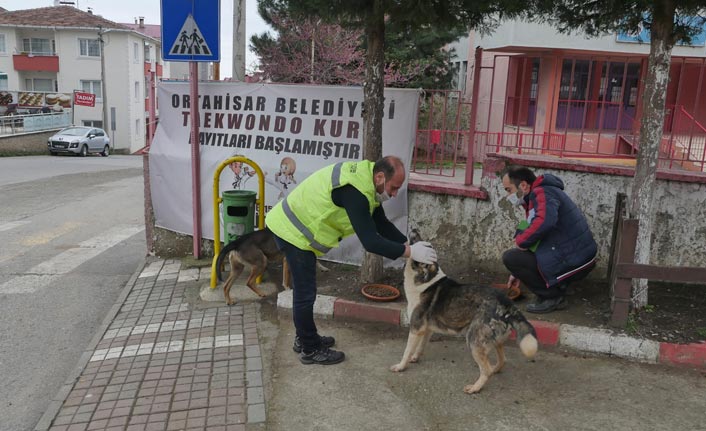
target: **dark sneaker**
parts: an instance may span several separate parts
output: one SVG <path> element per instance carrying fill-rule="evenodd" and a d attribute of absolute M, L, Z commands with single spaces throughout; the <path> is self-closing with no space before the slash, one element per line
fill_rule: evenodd
<path fill-rule="evenodd" d="M 320 336 L 321 343 L 321 347 L 328 348 L 335 346 L 335 338 L 327 336 Z M 302 349 L 302 345 L 300 340 L 298 336 L 296 336 L 294 342 L 293 351 L 297 353 L 301 353 Z"/>
<path fill-rule="evenodd" d="M 562 297 L 555 298 L 541 299 L 538 298 L 536 302 L 528 304 L 525 310 L 530 313 L 541 314 L 548 313 L 566 308 L 567 304 L 566 300 Z"/>
<path fill-rule="evenodd" d="M 310 364 L 329 365 L 341 363 L 345 358 L 345 354 L 342 352 L 323 347 L 311 353 L 306 353 L 302 352 L 300 355 L 300 362 L 306 365 Z"/>

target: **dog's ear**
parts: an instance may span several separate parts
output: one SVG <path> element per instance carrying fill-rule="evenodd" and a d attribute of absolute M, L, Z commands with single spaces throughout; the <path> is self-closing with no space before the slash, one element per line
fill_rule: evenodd
<path fill-rule="evenodd" d="M 411 245 L 417 242 L 422 241 L 422 238 L 419 232 L 416 228 L 412 228 L 410 232 L 408 239 L 409 239 L 409 244 Z"/>

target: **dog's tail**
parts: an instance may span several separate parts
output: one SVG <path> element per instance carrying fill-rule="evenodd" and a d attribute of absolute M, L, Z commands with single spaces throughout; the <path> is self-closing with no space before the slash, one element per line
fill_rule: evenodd
<path fill-rule="evenodd" d="M 221 270 L 223 261 L 226 257 L 232 251 L 236 251 L 244 241 L 248 237 L 254 233 L 254 231 L 239 237 L 234 241 L 230 242 L 221 249 L 217 258 L 216 265 L 216 273 L 218 281 L 222 281 Z"/>
<path fill-rule="evenodd" d="M 536 337 L 536 333 L 534 328 L 519 310 L 515 309 L 515 312 L 510 315 L 510 324 L 516 331 L 520 349 L 526 358 L 531 359 L 535 356 L 538 349 L 538 342 Z"/>

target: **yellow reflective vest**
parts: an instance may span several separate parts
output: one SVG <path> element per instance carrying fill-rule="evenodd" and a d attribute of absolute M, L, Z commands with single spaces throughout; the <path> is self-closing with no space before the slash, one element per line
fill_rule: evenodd
<path fill-rule="evenodd" d="M 376 194 L 373 178 L 373 162 L 365 160 L 357 162 L 343 162 L 331 165 L 314 172 L 300 184 L 284 199 L 276 204 L 266 215 L 266 224 L 269 229 L 282 239 L 303 250 L 309 250 L 319 256 L 338 246 L 339 241 L 354 233 L 353 229 L 345 209 L 334 204 L 331 195 L 332 190 L 347 185 L 352 185 L 368 199 L 370 215 L 380 204 L 375 198 Z"/>

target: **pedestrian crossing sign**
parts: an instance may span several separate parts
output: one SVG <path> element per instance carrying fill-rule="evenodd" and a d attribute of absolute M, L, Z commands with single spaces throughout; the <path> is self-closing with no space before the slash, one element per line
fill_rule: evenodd
<path fill-rule="evenodd" d="M 220 34 L 220 0 L 161 0 L 162 16 L 162 56 L 165 61 L 187 61 L 208 62 L 220 60 L 219 40 Z"/>

